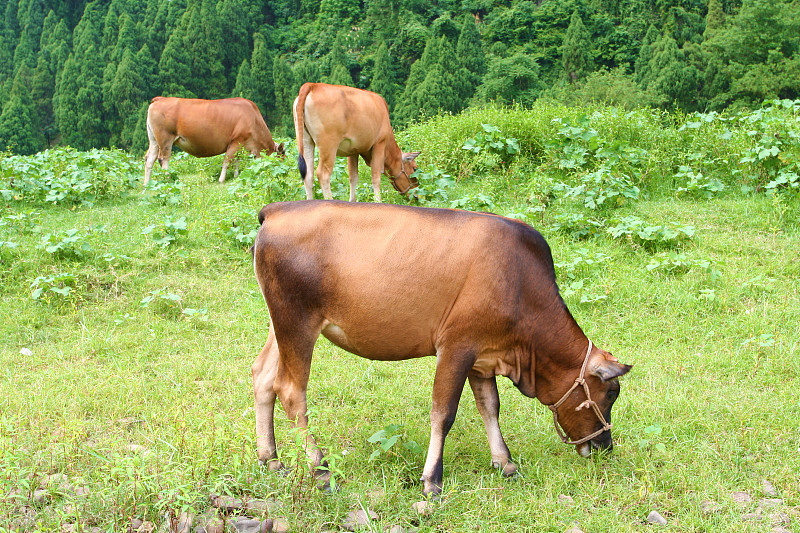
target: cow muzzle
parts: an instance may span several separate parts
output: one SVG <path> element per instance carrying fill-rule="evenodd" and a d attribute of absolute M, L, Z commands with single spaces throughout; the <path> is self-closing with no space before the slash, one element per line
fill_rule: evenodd
<path fill-rule="evenodd" d="M 394 189 L 398 191 L 401 195 L 407 196 L 410 189 L 418 187 L 419 183 L 416 177 L 413 176 L 413 172 L 410 176 L 406 171 L 404 163 L 401 162 L 402 166 L 401 172 L 396 176 L 390 176 L 390 180 Z"/>
<path fill-rule="evenodd" d="M 391 178 L 391 182 L 394 189 L 398 191 L 398 192 L 406 197 L 410 189 L 418 187 L 419 183 L 417 179 L 412 177 L 409 177 L 403 174 L 399 175 L 401 176 Z"/>
<path fill-rule="evenodd" d="M 584 377 L 593 345 L 590 339 L 589 344 L 583 364 L 578 377 L 568 391 L 554 404 L 548 406 L 553 414 L 554 426 L 563 443 L 577 446 L 576 450 L 582 457 L 588 457 L 593 449 L 605 449 L 610 450 L 613 446 L 610 431 L 613 427 L 611 423 L 606 420 L 596 403 L 591 398 L 589 388 Z M 575 410 L 580 410 L 590 407 L 602 425 L 601 428 L 580 439 L 572 441 L 562 430 L 558 420 L 558 409 L 567 399 L 575 389 L 580 386 L 583 388 L 586 398 Z"/>

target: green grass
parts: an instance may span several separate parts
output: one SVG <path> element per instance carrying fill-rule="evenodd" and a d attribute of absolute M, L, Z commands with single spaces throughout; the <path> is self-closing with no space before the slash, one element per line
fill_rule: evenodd
<path fill-rule="evenodd" d="M 19 244 L 0 252 L 0 529 L 61 531 L 64 523 L 124 532 L 132 515 L 161 524 L 165 513 L 205 512 L 210 493 L 279 500 L 283 505 L 270 516 L 285 518 L 296 532 L 336 530 L 347 512 L 364 506 L 379 514 L 374 532 L 398 523 L 424 531 L 564 531 L 576 523 L 584 531 L 645 531 L 648 512 L 656 509 L 669 520 L 667 531 L 770 531 L 772 512 L 787 514 L 792 532 L 800 527 L 800 238 L 797 196 L 739 192 L 737 177 L 727 179 L 728 191 L 711 199 L 676 198 L 667 165 L 645 163 L 639 179 L 643 197 L 614 210 L 587 213 L 579 202 L 549 196 L 543 212 L 527 216 L 547 237 L 559 265 L 591 252 L 609 256 L 601 264 L 580 264 L 575 271 L 583 286 L 565 299 L 582 328 L 599 345 L 633 366 L 614 410 L 614 453 L 585 460 L 558 440 L 547 408 L 520 395 L 509 381 L 500 379 L 501 425 L 521 474 L 507 481 L 491 468 L 485 433 L 468 387 L 446 445 L 444 495 L 432 515 L 419 518 L 410 506 L 420 499 L 434 359 L 382 364 L 361 359 L 319 340 L 309 386 L 313 429 L 323 445 L 335 455 L 340 491 L 328 495 L 317 490 L 302 465 L 283 477 L 263 471 L 256 462 L 250 366 L 266 338 L 269 318 L 252 271 L 249 252 L 220 225 L 234 213 L 260 208 L 265 196 L 256 185 L 235 190 L 216 184 L 219 160 L 178 159 L 173 167 L 184 187 L 181 202 L 175 205 L 134 189 L 84 206 L 7 201 L 1 217 L 34 211 L 34 222 L 0 225 L 0 240 Z M 466 168 L 483 170 L 463 175 L 447 192 L 450 200 L 482 191 L 492 197 L 497 213 L 524 212 L 550 184 L 578 176 L 554 167 L 550 152 L 522 156 L 511 167 L 487 167 L 487 160 L 465 159 L 456 146 L 494 115 L 440 118 L 405 132 L 425 153 L 420 164 L 442 168 L 456 176 Z M 653 224 L 672 222 L 695 226 L 696 235 L 682 244 L 645 246 L 632 240 L 600 236 L 580 241 L 554 227 L 558 215 L 581 212 L 604 218 L 633 214 Z M 92 250 L 80 257 L 52 255 L 38 246 L 44 233 L 103 227 L 85 237 Z M 44 475 L 58 473 L 89 490 L 87 497 L 56 490 L 48 504 L 36 507 L 27 500 Z M 653 258 L 670 251 L 713 262 L 719 277 L 697 266 L 671 273 L 647 268 Z M 70 295 L 31 299 L 33 279 L 66 272 L 77 278 Z M 165 247 L 143 228 L 185 215 L 189 231 Z M 765 512 L 761 521 L 745 521 L 743 515 L 758 508 L 765 478 L 777 488 L 784 505 Z M 296 463 L 299 451 L 280 406 L 276 411 L 277 438 L 287 461 Z M 369 461 L 376 446 L 367 439 L 391 424 L 402 424 L 400 443 Z M 510 112 L 495 116 L 497 126 L 519 124 L 519 130 L 505 134 L 523 137 L 523 127 L 550 126 L 550 114 L 529 123 Z M 626 129 L 605 114 L 596 129 L 605 137 Z M 648 125 L 643 138 L 678 138 L 679 132 Z M 293 174 L 283 182 L 288 198 L 302 198 L 300 183 Z M 143 307 L 140 301 L 159 289 L 180 296 L 180 302 L 158 298 Z M 755 500 L 743 506 L 730 499 L 734 491 L 748 491 Z M 719 511 L 705 515 L 699 508 L 704 499 L 719 503 Z M 436 128 L 446 131 L 430 148 L 423 141 Z M 547 140 L 521 142 L 528 155 Z M 403 202 L 384 181 L 384 199 Z M 197 319 L 181 312 L 186 308 L 208 310 Z M 664 179 L 650 186 L 642 176 L 654 176 L 658 170 Z M 568 277 L 567 267 L 557 268 L 562 285 Z M 559 503 L 559 494 L 573 497 L 573 505 Z M 694 139 L 681 149 L 697 150 Z"/>

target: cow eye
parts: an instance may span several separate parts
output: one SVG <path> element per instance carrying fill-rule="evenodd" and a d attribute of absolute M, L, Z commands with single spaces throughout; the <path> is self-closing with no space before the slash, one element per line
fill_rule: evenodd
<path fill-rule="evenodd" d="M 618 396 L 619 392 L 619 391 L 612 389 L 608 391 L 606 395 L 608 400 L 612 402 L 615 401 Z"/>

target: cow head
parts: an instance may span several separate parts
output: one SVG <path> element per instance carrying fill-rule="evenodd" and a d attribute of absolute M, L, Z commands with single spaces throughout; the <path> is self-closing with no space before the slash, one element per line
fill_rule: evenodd
<path fill-rule="evenodd" d="M 594 449 L 610 451 L 613 447 L 611 432 L 611 409 L 619 394 L 620 388 L 618 378 L 630 370 L 632 366 L 620 363 L 615 357 L 606 351 L 595 348 L 590 344 L 583 367 L 571 387 L 561 399 L 549 407 L 553 412 L 556 429 L 565 443 L 575 445 L 577 453 L 587 458 Z M 559 424 L 565 433 L 560 432 Z"/>
<path fill-rule="evenodd" d="M 421 152 L 402 153 L 401 164 L 401 170 L 396 176 L 390 176 L 390 180 L 394 188 L 403 195 L 407 195 L 409 190 L 419 186 L 418 180 L 412 176 L 417 169 L 415 159 Z"/>

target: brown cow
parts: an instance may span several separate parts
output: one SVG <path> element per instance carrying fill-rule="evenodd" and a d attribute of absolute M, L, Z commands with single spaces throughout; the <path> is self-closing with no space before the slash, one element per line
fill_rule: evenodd
<path fill-rule="evenodd" d="M 431 415 L 431 436 L 422 478 L 426 495 L 441 492 L 443 443 L 454 421 L 464 383 L 468 379 L 487 432 L 493 465 L 508 477 L 517 471 L 498 425 L 499 400 L 495 376 L 507 376 L 523 394 L 550 406 L 560 435 L 584 457 L 594 449 L 612 449 L 610 411 L 620 389 L 617 378 L 630 370 L 607 352 L 593 346 L 569 312 L 558 292 L 550 249 L 539 232 L 521 222 L 489 214 L 394 205 L 315 201 L 268 204 L 259 214 L 261 226 L 253 247 L 255 273 L 272 318 L 267 341 L 252 367 L 255 401 L 258 458 L 272 469 L 279 468 L 274 431 L 274 403 L 277 395 L 291 421 L 307 429 L 306 393 L 314 344 L 320 333 L 342 349 L 372 360 L 394 361 L 433 355 L 437 356 Z M 311 436 L 306 435 L 307 453 L 316 466 L 325 460 Z M 317 472 L 324 482 L 329 474 Z"/>
<path fill-rule="evenodd" d="M 216 100 L 190 99 L 158 96 L 153 98 L 147 112 L 147 128 L 149 146 L 146 156 L 144 186 L 149 182 L 154 162 L 157 158 L 163 170 L 167 170 L 173 144 L 195 157 L 209 157 L 225 153 L 219 183 L 224 182 L 228 165 L 242 146 L 257 158 L 262 152 L 284 154 L 284 144 L 276 145 L 266 124 L 255 102 L 242 98 L 232 98 Z"/>
<path fill-rule="evenodd" d="M 330 182 L 336 156 L 347 156 L 350 187 L 350 202 L 356 201 L 356 188 L 358 181 L 358 160 L 359 154 L 370 167 L 375 201 L 381 202 L 380 185 L 381 173 L 386 172 L 396 190 L 405 196 L 410 189 L 418 186 L 418 180 L 411 176 L 417 167 L 414 161 L 420 152 L 403 153 L 397 145 L 390 122 L 388 107 L 384 99 L 376 93 L 351 87 L 316 83 L 304 83 L 293 105 L 294 120 L 298 150 L 298 168 L 306 190 L 307 199 L 313 199 L 313 171 L 315 146 L 319 147 L 319 161 L 316 172 L 325 199 L 332 199 Z"/>

